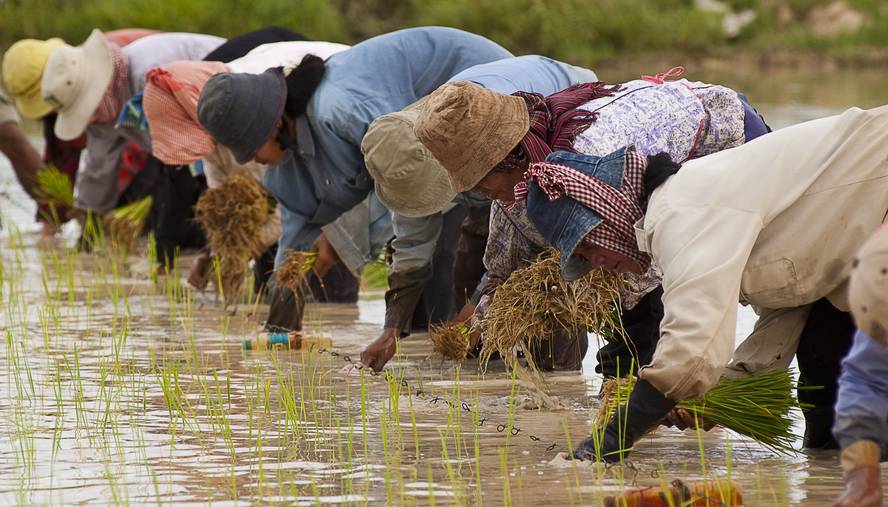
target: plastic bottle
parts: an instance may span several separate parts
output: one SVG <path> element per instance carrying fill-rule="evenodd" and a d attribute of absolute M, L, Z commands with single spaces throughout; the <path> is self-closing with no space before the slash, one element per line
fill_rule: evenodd
<path fill-rule="evenodd" d="M 269 332 L 252 339 L 247 339 L 243 341 L 243 350 L 269 350 L 299 348 L 301 344 L 301 335 L 298 333 L 274 332 Z"/>

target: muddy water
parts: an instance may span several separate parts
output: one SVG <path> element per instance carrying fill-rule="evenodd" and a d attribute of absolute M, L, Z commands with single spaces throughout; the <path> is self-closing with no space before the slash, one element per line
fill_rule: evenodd
<path fill-rule="evenodd" d="M 460 367 L 429 357 L 429 347 L 422 334 L 405 341 L 401 355 L 389 365 L 395 380 L 361 374 L 348 363 L 381 329 L 384 308 L 381 292 L 363 293 L 358 306 L 309 305 L 307 333 L 314 344 L 310 351 L 241 352 L 242 339 L 256 336 L 263 305 L 242 305 L 234 315 L 221 311 L 212 294 L 194 294 L 179 287 L 175 279 L 154 283 L 146 277 L 151 267 L 144 256 L 123 261 L 104 251 L 90 257 L 65 251 L 77 234 L 70 226 L 55 243 L 41 242 L 31 219 L 33 208 L 15 184 L 5 158 L 0 163 L 3 217 L 1 311 L 5 350 L 0 355 L 0 504 L 148 503 L 289 504 L 354 503 L 440 504 L 445 503 L 600 505 L 603 497 L 631 484 L 652 485 L 661 481 L 729 475 L 742 484 L 747 505 L 828 505 L 842 486 L 835 454 L 779 456 L 729 432 L 717 431 L 702 435 L 662 428 L 639 443 L 629 466 L 604 470 L 564 462 L 555 457 L 588 434 L 600 381 L 594 373 L 594 355 L 589 353 L 582 374 L 549 375 L 550 389 L 570 407 L 560 412 L 525 410 L 523 390 L 494 362 L 483 376 L 471 360 Z M 810 85 L 790 79 L 750 91 L 750 97 L 775 128 L 857 105 L 888 103 L 888 93 L 864 75 L 856 87 L 842 79 L 832 95 L 821 90 L 822 81 Z M 754 316 L 741 308 L 738 337 L 749 331 Z"/>

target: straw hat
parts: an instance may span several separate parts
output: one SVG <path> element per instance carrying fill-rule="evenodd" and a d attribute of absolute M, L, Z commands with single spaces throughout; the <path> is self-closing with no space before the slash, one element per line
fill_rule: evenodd
<path fill-rule="evenodd" d="M 3 86 L 15 102 L 16 107 L 23 117 L 34 119 L 40 118 L 52 112 L 53 106 L 44 100 L 41 95 L 41 83 L 46 63 L 49 56 L 53 51 L 65 42 L 59 38 L 53 38 L 45 41 L 30 39 L 19 40 L 10 47 L 4 55 L 2 65 Z"/>
<path fill-rule="evenodd" d="M 419 114 L 419 109 L 424 100 L 420 100 L 401 111 L 381 116 L 371 124 L 361 144 L 362 153 L 369 173 L 374 180 L 376 193 L 380 200 L 389 210 L 407 217 L 425 217 L 441 211 L 457 196 L 451 185 L 447 172 L 417 137 L 414 131 L 414 124 Z"/>
<path fill-rule="evenodd" d="M 888 226 L 884 226 L 865 243 L 859 252 L 852 271 L 849 290 L 849 301 L 856 324 L 861 331 L 888 348 Z"/>
<path fill-rule="evenodd" d="M 453 191 L 460 192 L 471 190 L 500 162 L 516 147 L 529 129 L 530 119 L 525 101 L 519 97 L 497 93 L 470 82 L 461 81 L 443 85 L 428 97 L 415 124 L 415 133 L 419 139 L 448 171 Z"/>
<path fill-rule="evenodd" d="M 58 117 L 55 127 L 55 133 L 61 140 L 70 140 L 79 137 L 84 131 L 107 90 L 113 76 L 112 52 L 101 30 L 95 29 L 82 45 L 75 47 L 65 44 L 61 45 L 52 52 L 47 61 L 42 82 L 42 97 L 57 109 Z"/>

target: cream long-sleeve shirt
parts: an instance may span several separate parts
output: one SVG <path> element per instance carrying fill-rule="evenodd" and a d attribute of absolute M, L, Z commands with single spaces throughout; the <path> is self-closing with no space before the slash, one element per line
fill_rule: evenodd
<path fill-rule="evenodd" d="M 665 316 L 661 324 L 661 336 L 652 363 L 642 369 L 639 374 L 670 398 L 677 401 L 701 395 L 716 384 L 734 352 L 737 301 L 755 306 L 763 314 L 803 307 L 826 296 L 838 308 L 847 309 L 846 286 L 854 255 L 888 212 L 888 105 L 873 110 L 850 109 L 840 115 L 816 120 L 769 134 L 739 147 L 687 162 L 681 170 L 653 193 L 644 219 L 636 226 L 640 249 L 649 252 L 663 274 Z"/>

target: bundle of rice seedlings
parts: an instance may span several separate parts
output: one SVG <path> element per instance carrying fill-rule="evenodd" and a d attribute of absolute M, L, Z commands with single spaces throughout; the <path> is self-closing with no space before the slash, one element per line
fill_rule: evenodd
<path fill-rule="evenodd" d="M 127 250 L 131 250 L 135 245 L 138 238 L 142 232 L 149 216 L 153 202 L 153 198 L 149 196 L 114 210 L 108 213 L 105 218 L 106 223 L 110 232 L 113 243 Z"/>
<path fill-rule="evenodd" d="M 312 269 L 317 258 L 317 252 L 313 251 L 301 251 L 291 250 L 285 257 L 280 265 L 275 271 L 276 278 L 279 285 L 289 289 L 295 293 L 299 293 L 302 289 L 306 281 L 308 274 Z"/>
<path fill-rule="evenodd" d="M 208 190 L 200 197 L 195 208 L 197 219 L 206 233 L 209 245 L 214 254 L 221 258 L 219 278 L 222 285 L 221 289 L 226 301 L 233 301 L 238 297 L 247 271 L 247 265 L 251 256 L 258 254 L 261 249 L 259 229 L 267 222 L 270 211 L 267 194 L 255 179 L 242 175 L 233 175 L 225 178 L 219 186 Z"/>
<path fill-rule="evenodd" d="M 802 409 L 801 405 L 793 394 L 793 372 L 787 368 L 736 378 L 724 378 L 713 388 L 701 397 L 680 402 L 675 408 L 684 409 L 695 415 L 698 421 L 712 423 L 748 437 L 778 453 L 789 454 L 796 452 L 793 446 L 796 437 L 791 430 L 793 423 L 792 411 Z M 596 424 L 600 429 L 609 422 L 619 405 L 627 401 L 635 384 L 635 377 L 618 380 L 611 379 L 604 389 L 604 393 L 596 420 Z"/>
<path fill-rule="evenodd" d="M 53 165 L 47 165 L 37 172 L 37 193 L 41 202 L 51 205 L 69 207 L 73 206 L 73 186 L 69 176 L 63 173 Z"/>
<path fill-rule="evenodd" d="M 539 341 L 560 328 L 576 329 L 582 328 L 605 337 L 622 336 L 622 326 L 619 319 L 619 290 L 623 282 L 621 277 L 601 269 L 593 270 L 578 280 L 566 283 L 561 276 L 558 250 L 550 248 L 540 254 L 536 261 L 527 267 L 514 271 L 506 281 L 498 287 L 489 306 L 486 318 L 483 323 L 484 339 L 481 355 L 482 366 L 486 364 L 492 354 L 498 351 L 507 362 L 519 352 L 523 353 L 532 369 L 536 370 L 530 351 L 531 340 Z"/>
<path fill-rule="evenodd" d="M 460 322 L 456 323 L 448 323 L 430 326 L 429 335 L 432 342 L 433 351 L 446 359 L 457 361 L 463 361 L 467 356 L 469 351 L 473 330 L 466 322 Z"/>

